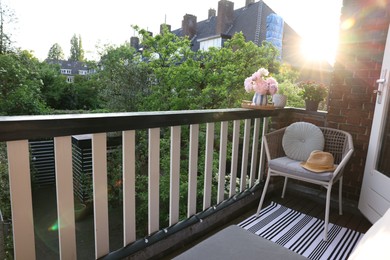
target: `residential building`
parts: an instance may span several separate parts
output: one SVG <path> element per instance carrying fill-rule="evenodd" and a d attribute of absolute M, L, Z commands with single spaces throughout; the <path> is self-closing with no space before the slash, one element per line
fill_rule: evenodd
<path fill-rule="evenodd" d="M 235 34 L 241 32 L 243 33 L 247 41 L 251 41 L 260 46 L 265 41 L 270 42 L 279 50 L 281 62 L 290 64 L 294 68 L 300 71 L 301 80 L 316 80 L 325 84 L 329 84 L 332 67 L 327 61 L 309 61 L 304 58 L 301 52 L 301 37 L 290 25 L 285 22 L 283 18 L 270 8 L 264 1 L 260 0 L 256 2 L 253 0 L 247 0 L 245 6 L 234 10 L 234 3 L 228 0 L 220 0 L 218 3 L 218 9 L 208 9 L 208 19 L 199 22 L 194 14 L 184 14 L 182 22 L 182 27 L 172 31 L 175 35 L 182 37 L 186 36 L 190 39 L 193 51 L 202 50 L 206 50 L 211 47 L 221 48 L 226 40 L 230 39 Z M 132 38 L 133 45 L 138 42 Z"/>
<path fill-rule="evenodd" d="M 234 3 L 227 0 L 220 0 L 218 3 L 218 9 L 209 9 L 208 14 L 208 19 L 201 21 L 197 21 L 197 16 L 190 14 L 184 15 L 181 28 L 171 31 L 178 36 L 188 36 L 191 41 L 193 50 L 206 50 L 211 47 L 222 47 L 225 41 L 230 38 L 236 33 L 242 32 L 247 41 L 251 41 L 260 46 L 264 40 L 272 43 L 279 49 L 282 60 L 291 55 L 290 53 L 298 51 L 299 45 L 300 37 L 288 24 L 284 22 L 283 18 L 275 13 L 270 7 L 261 0 L 257 2 L 253 0 L 247 0 L 245 6 L 238 9 L 234 9 Z M 289 43 L 285 44 L 288 39 Z"/>
<path fill-rule="evenodd" d="M 90 68 L 85 62 L 76 61 L 68 60 L 62 60 L 46 59 L 45 61 L 49 64 L 57 64 L 60 66 L 60 70 L 61 74 L 66 76 L 66 82 L 71 83 L 73 83 L 76 75 L 86 76 L 90 74 L 96 73 L 95 69 Z"/>

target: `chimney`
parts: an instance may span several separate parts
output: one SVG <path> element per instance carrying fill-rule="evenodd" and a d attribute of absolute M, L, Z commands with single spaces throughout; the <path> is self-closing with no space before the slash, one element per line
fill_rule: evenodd
<path fill-rule="evenodd" d="M 162 36 L 164 32 L 164 28 L 165 26 L 170 33 L 171 31 L 171 25 L 169 25 L 165 23 L 163 24 L 161 24 L 160 27 L 160 33 Z"/>
<path fill-rule="evenodd" d="M 212 17 L 216 16 L 216 10 L 212 8 L 210 8 L 208 12 L 208 19 L 212 18 Z"/>
<path fill-rule="evenodd" d="M 220 0 L 218 3 L 218 11 L 216 27 L 216 35 L 228 33 L 227 32 L 227 31 L 233 23 L 234 15 L 234 3 L 230 1 L 224 0 Z"/>
<path fill-rule="evenodd" d="M 189 14 L 186 14 L 183 18 L 182 24 L 183 34 L 191 39 L 196 34 L 197 30 L 197 17 L 193 15 Z"/>
<path fill-rule="evenodd" d="M 249 5 L 254 3 L 254 0 L 246 0 L 246 4 L 245 5 L 246 7 L 249 6 Z"/>
<path fill-rule="evenodd" d="M 137 51 L 139 48 L 139 38 L 135 36 L 134 36 L 130 38 L 130 46 L 136 49 Z"/>

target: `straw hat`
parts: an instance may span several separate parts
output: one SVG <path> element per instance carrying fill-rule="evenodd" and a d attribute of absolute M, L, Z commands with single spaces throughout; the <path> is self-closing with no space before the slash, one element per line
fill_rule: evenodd
<path fill-rule="evenodd" d="M 310 171 L 316 172 L 318 173 L 322 172 L 333 171 L 335 170 L 334 159 L 332 154 L 328 152 L 318 151 L 320 150 L 315 150 L 313 151 L 312 151 L 309 157 L 306 162 L 301 162 L 301 166 Z"/>

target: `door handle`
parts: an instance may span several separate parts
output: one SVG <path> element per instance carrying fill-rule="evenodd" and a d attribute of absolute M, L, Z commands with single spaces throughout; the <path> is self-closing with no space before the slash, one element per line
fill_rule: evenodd
<path fill-rule="evenodd" d="M 376 80 L 376 82 L 378 85 L 378 89 L 373 91 L 374 94 L 377 94 L 377 103 L 380 104 L 381 104 L 382 95 L 384 86 L 386 82 L 386 79 L 388 76 L 387 70 L 384 70 L 382 76 L 383 74 L 383 77 L 379 79 Z"/>

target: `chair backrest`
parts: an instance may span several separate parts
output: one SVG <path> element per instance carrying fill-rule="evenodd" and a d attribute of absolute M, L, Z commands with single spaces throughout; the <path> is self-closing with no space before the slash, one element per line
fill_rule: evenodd
<path fill-rule="evenodd" d="M 333 154 L 335 163 L 338 165 L 341 161 L 347 154 L 352 148 L 353 151 L 353 145 L 352 136 L 348 133 L 344 131 L 336 129 L 328 128 L 324 127 L 320 127 L 324 135 L 325 141 L 324 151 L 329 152 Z"/>

